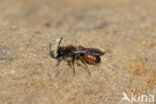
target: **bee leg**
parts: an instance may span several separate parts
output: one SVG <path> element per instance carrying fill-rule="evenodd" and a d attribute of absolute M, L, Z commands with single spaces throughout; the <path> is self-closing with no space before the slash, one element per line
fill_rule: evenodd
<path fill-rule="evenodd" d="M 59 58 L 57 61 L 56 67 L 59 66 L 60 63 L 62 62 L 63 58 Z"/>
<path fill-rule="evenodd" d="M 87 69 L 88 67 L 85 62 L 81 57 L 82 56 L 78 56 L 81 61 L 85 66 Z"/>
<path fill-rule="evenodd" d="M 72 64 L 73 72 L 75 75 L 75 69 L 74 65 L 75 61 L 75 57 L 73 55 L 72 60 Z"/>
<path fill-rule="evenodd" d="M 71 68 L 72 66 L 73 72 L 74 75 L 75 73 L 75 71 L 72 60 L 71 61 L 67 61 L 68 64 Z"/>
<path fill-rule="evenodd" d="M 90 71 L 89 73 L 88 67 L 85 62 L 81 57 L 82 56 L 78 56 L 82 63 L 86 66 L 85 69 L 88 73 L 90 77 Z"/>

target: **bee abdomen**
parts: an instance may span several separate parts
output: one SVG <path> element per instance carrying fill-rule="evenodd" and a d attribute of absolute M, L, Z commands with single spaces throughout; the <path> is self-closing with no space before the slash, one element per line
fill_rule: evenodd
<path fill-rule="evenodd" d="M 85 53 L 87 54 L 84 54 L 83 58 L 85 62 L 89 63 L 90 64 L 96 64 L 100 62 L 100 58 L 101 57 L 97 56 L 91 54 Z"/>

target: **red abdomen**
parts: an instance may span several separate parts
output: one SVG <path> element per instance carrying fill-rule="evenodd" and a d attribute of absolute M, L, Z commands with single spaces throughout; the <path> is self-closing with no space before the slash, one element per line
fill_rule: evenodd
<path fill-rule="evenodd" d="M 90 64 L 95 64 L 100 62 L 100 57 L 87 53 L 85 53 L 83 57 L 84 61 Z"/>

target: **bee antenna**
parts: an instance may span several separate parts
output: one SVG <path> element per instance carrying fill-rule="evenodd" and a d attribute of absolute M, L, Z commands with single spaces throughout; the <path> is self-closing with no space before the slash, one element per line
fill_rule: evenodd
<path fill-rule="evenodd" d="M 62 41 L 63 37 L 59 38 L 59 40 L 56 40 L 57 43 L 58 43 L 58 45 L 53 45 L 53 48 L 54 50 L 51 50 L 51 43 L 49 44 L 49 52 L 50 52 L 50 55 L 51 57 L 56 58 L 58 55 L 57 51 L 58 51 L 58 49 L 59 49 L 61 42 Z M 59 43 L 58 43 L 59 42 Z"/>
<path fill-rule="evenodd" d="M 59 48 L 63 38 L 63 36 L 62 36 L 59 41 L 58 48 Z"/>

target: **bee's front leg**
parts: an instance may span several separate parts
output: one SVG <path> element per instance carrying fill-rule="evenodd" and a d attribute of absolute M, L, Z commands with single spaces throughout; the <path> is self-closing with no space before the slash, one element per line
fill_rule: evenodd
<path fill-rule="evenodd" d="M 59 65 L 62 61 L 64 58 L 62 57 L 60 58 L 58 58 L 57 61 L 56 67 L 59 66 Z"/>

